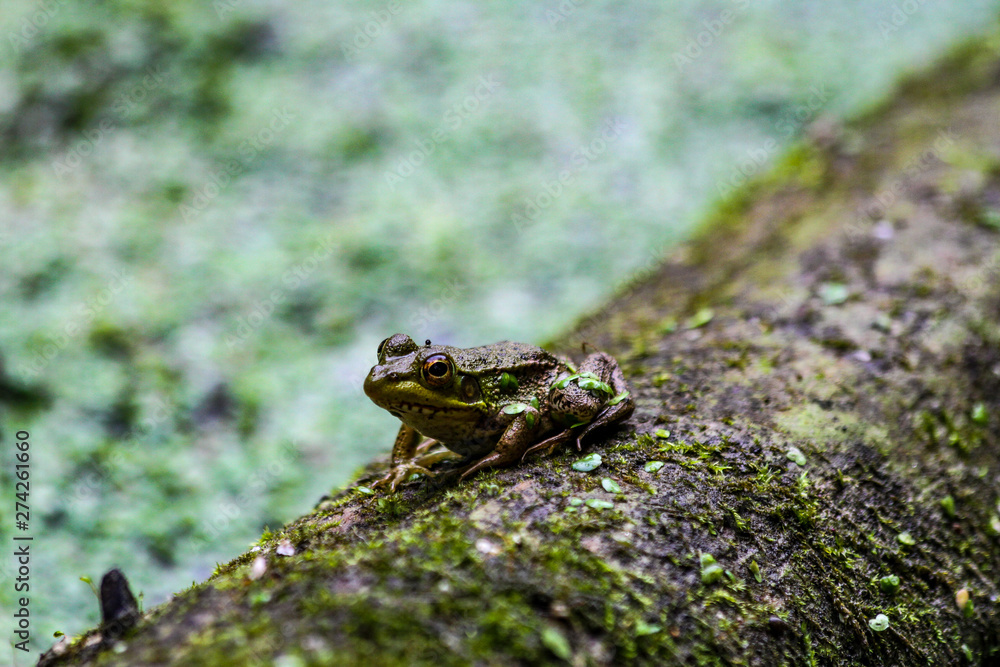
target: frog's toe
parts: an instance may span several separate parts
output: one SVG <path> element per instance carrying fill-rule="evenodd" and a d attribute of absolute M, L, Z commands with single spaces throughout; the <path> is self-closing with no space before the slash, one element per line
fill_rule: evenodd
<path fill-rule="evenodd" d="M 526 449 L 521 458 L 522 463 L 526 459 L 528 455 L 538 451 L 545 450 L 546 455 L 551 455 L 557 447 L 565 442 L 572 436 L 572 429 L 567 429 Z"/>
<path fill-rule="evenodd" d="M 418 457 L 425 454 L 437 445 L 441 444 L 436 440 L 429 438 L 427 438 L 417 446 L 414 452 L 414 458 Z"/>
<path fill-rule="evenodd" d="M 385 486 L 389 487 L 390 492 L 395 492 L 398 485 L 408 480 L 412 474 L 417 473 L 430 477 L 434 477 L 436 473 L 419 465 L 413 464 L 404 464 L 393 468 L 383 477 L 372 484 L 372 488 L 379 488 Z"/>

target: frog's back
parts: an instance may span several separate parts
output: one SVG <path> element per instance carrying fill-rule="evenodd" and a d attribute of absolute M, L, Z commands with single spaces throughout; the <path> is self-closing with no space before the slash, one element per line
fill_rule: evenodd
<path fill-rule="evenodd" d="M 539 347 L 525 343 L 510 341 L 501 341 L 493 344 L 469 348 L 453 348 L 451 352 L 461 370 L 476 375 L 483 371 L 489 373 L 523 371 L 531 368 L 540 369 L 556 369 L 564 366 L 564 362 L 554 355 Z"/>

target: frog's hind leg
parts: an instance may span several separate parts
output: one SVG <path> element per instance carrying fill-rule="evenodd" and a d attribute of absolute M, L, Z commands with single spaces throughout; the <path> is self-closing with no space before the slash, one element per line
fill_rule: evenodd
<path fill-rule="evenodd" d="M 608 425 L 625 419 L 631 415 L 635 407 L 634 401 L 630 393 L 621 368 L 614 358 L 602 352 L 597 352 L 586 357 L 580 368 L 581 372 L 592 372 L 612 388 L 612 395 L 597 414 L 577 433 L 576 444 L 578 451 L 582 449 L 582 440 L 593 431 Z M 619 397 L 618 402 L 611 404 L 611 399 Z"/>
<path fill-rule="evenodd" d="M 538 425 L 538 415 L 534 408 L 530 408 L 524 412 L 518 414 L 508 425 L 493 451 L 482 458 L 456 470 L 455 473 L 460 475 L 460 481 L 466 480 L 480 470 L 493 467 L 504 467 L 509 466 L 521 460 L 535 437 Z M 529 427 L 529 416 L 531 423 Z"/>
<path fill-rule="evenodd" d="M 561 432 L 527 448 L 522 457 L 522 462 L 531 454 L 538 451 L 547 450 L 546 454 L 551 455 L 555 450 L 558 447 L 572 438 L 573 433 L 573 429 L 566 429 Z"/>

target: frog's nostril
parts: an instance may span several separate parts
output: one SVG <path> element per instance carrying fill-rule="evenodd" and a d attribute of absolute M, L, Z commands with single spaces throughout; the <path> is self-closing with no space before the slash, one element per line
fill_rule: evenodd
<path fill-rule="evenodd" d="M 376 385 L 381 379 L 374 369 L 366 376 L 363 385 L 363 389 L 366 394 L 367 395 L 371 396 L 371 392 L 375 387 Z"/>

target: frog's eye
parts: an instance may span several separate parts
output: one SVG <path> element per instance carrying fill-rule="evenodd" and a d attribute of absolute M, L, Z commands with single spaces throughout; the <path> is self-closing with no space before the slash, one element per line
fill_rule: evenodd
<path fill-rule="evenodd" d="M 422 372 L 424 378 L 428 385 L 438 388 L 443 387 L 451 382 L 453 376 L 451 364 L 447 356 L 440 354 L 435 354 L 428 357 L 423 363 Z"/>

